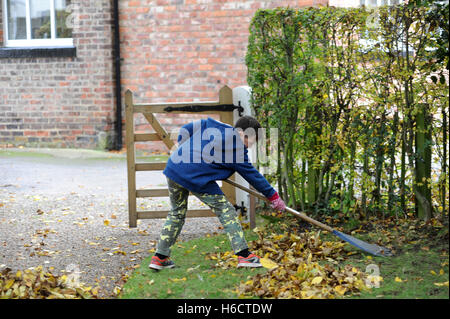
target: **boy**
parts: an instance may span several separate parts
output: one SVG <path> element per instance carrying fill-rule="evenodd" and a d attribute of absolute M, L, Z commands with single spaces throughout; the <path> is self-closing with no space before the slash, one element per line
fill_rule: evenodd
<path fill-rule="evenodd" d="M 258 129 L 262 127 L 257 120 L 250 116 L 244 116 L 237 121 L 234 128 L 228 125 L 210 118 L 189 123 L 181 128 L 178 138 L 178 148 L 171 155 L 163 172 L 167 178 L 171 208 L 161 232 L 156 251 L 149 266 L 152 269 L 158 270 L 166 268 L 172 268 L 176 265 L 170 259 L 170 248 L 175 242 L 184 224 L 187 208 L 187 201 L 190 192 L 211 208 L 218 217 L 230 241 L 233 251 L 238 257 L 238 267 L 261 267 L 259 257 L 249 251 L 235 208 L 226 198 L 216 182 L 218 180 L 224 180 L 230 177 L 236 171 L 255 188 L 269 199 L 271 203 L 271 207 L 279 211 L 284 211 L 285 204 L 276 191 L 248 160 L 248 149 L 258 140 Z"/>

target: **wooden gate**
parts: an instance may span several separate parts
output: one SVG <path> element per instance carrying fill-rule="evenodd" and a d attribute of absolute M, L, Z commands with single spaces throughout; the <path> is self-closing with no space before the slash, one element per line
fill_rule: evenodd
<path fill-rule="evenodd" d="M 137 211 L 137 198 L 154 197 L 164 197 L 168 196 L 168 189 L 148 189 L 136 190 L 136 172 L 141 171 L 149 171 L 164 170 L 166 162 L 154 163 L 136 163 L 135 146 L 135 142 L 159 141 L 163 141 L 170 151 L 175 144 L 174 141 L 170 138 L 170 134 L 164 130 L 160 123 L 154 115 L 156 113 L 166 113 L 219 114 L 221 122 L 228 124 L 233 125 L 233 110 L 224 111 L 220 110 L 222 106 L 232 106 L 233 102 L 232 95 L 232 91 L 229 87 L 225 86 L 219 90 L 219 98 L 217 102 L 162 103 L 142 104 L 135 104 L 133 100 L 133 94 L 129 89 L 125 93 L 126 129 L 127 165 L 128 181 L 129 226 L 130 227 L 137 227 L 137 219 L 142 219 L 163 218 L 167 216 L 169 210 L 145 211 Z M 141 113 L 156 132 L 154 133 L 145 133 L 135 134 L 134 114 Z M 187 217 L 204 217 L 217 216 L 209 209 L 196 209 L 187 211 Z M 236 204 L 235 188 L 227 183 L 223 183 L 221 189 L 232 204 Z M 205 111 L 198 111 L 178 110 L 187 107 L 205 108 L 209 109 Z M 235 180 L 234 173 L 230 179 Z"/>

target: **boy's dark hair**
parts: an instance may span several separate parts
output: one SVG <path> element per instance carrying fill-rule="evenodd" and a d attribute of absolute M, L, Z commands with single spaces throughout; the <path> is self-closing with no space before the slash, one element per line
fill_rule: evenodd
<path fill-rule="evenodd" d="M 253 129 L 253 130 L 250 130 L 246 131 L 251 133 L 254 130 L 254 131 L 256 135 L 256 140 L 258 140 L 258 129 L 262 127 L 261 126 L 260 124 L 254 117 L 250 116 L 244 116 L 240 118 L 239 118 L 233 127 L 242 129 L 245 132 L 248 128 Z"/>

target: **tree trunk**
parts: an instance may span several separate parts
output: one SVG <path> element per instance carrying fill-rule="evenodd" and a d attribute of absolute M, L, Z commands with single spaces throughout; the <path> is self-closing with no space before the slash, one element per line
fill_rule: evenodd
<path fill-rule="evenodd" d="M 405 196 L 405 190 L 406 190 L 405 186 L 406 180 L 405 182 L 406 176 L 406 133 L 405 117 L 403 120 L 402 130 L 401 135 L 402 133 L 401 144 L 401 162 L 400 183 L 400 201 L 401 209 L 405 215 L 407 214 L 407 210 Z"/>
<path fill-rule="evenodd" d="M 389 152 L 388 156 L 390 157 L 390 163 L 388 169 L 389 176 L 388 183 L 388 212 L 392 211 L 394 204 L 394 177 L 395 162 L 396 144 L 396 139 L 398 131 L 398 120 L 399 118 L 397 110 L 394 115 L 394 118 L 390 142 L 389 145 Z M 396 216 L 397 218 L 397 210 L 395 210 Z"/>
<path fill-rule="evenodd" d="M 426 105 L 420 105 L 420 110 L 416 116 L 416 126 L 415 143 L 416 141 L 415 158 L 415 183 L 417 184 L 415 189 L 417 210 L 418 217 L 422 219 L 428 220 L 432 217 L 431 214 L 432 209 L 431 204 L 431 194 L 429 181 L 431 180 L 431 130 L 429 118 Z M 418 200 L 421 196 L 426 200 Z M 420 196 L 416 195 L 420 192 Z"/>
<path fill-rule="evenodd" d="M 318 170 L 313 167 L 313 159 L 308 160 L 308 176 L 307 197 L 307 201 L 309 205 L 310 205 L 316 202 L 317 196 L 317 192 L 318 176 L 317 171 Z"/>
<path fill-rule="evenodd" d="M 306 171 L 306 160 L 304 159 L 302 159 L 302 163 L 301 180 L 301 190 L 300 194 L 301 200 L 301 206 L 302 210 L 304 210 L 305 204 L 305 189 Z"/>
<path fill-rule="evenodd" d="M 385 118 L 386 118 L 384 110 L 383 111 L 379 128 L 377 143 L 376 148 L 376 156 L 375 185 L 374 201 L 375 213 L 378 213 L 383 210 L 381 202 L 381 177 L 384 160 L 384 152 Z"/>
<path fill-rule="evenodd" d="M 443 153 L 442 172 L 440 178 L 441 198 L 442 212 L 442 216 L 445 216 L 448 207 L 446 203 L 446 192 L 447 170 L 447 133 L 448 135 L 447 126 L 447 116 L 445 108 L 445 103 L 442 108 L 443 120 L 443 128 L 442 126 L 443 134 Z"/>
<path fill-rule="evenodd" d="M 362 181 L 361 194 L 362 194 L 361 199 L 361 205 L 363 214 L 367 219 L 368 214 L 367 213 L 367 191 L 364 185 L 364 181 Z M 368 153 L 367 149 L 368 145 L 366 144 L 364 145 L 363 156 L 363 177 L 366 178 L 369 176 L 368 167 Z"/>

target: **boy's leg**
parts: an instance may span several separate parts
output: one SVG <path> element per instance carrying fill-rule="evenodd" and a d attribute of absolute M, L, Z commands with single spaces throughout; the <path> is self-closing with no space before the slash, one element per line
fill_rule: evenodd
<path fill-rule="evenodd" d="M 224 195 L 215 195 L 194 193 L 194 195 L 211 208 L 213 212 L 217 215 L 230 241 L 232 248 L 235 253 L 248 249 L 248 246 L 244 236 L 244 233 L 237 214 L 235 209 L 232 204 L 228 201 Z"/>
<path fill-rule="evenodd" d="M 156 253 L 165 256 L 170 256 L 170 249 L 175 242 L 183 227 L 185 220 L 188 202 L 189 191 L 178 184 L 167 178 L 168 184 L 169 196 L 171 205 L 171 209 L 167 216 L 165 224 L 162 229 L 158 243 Z"/>

